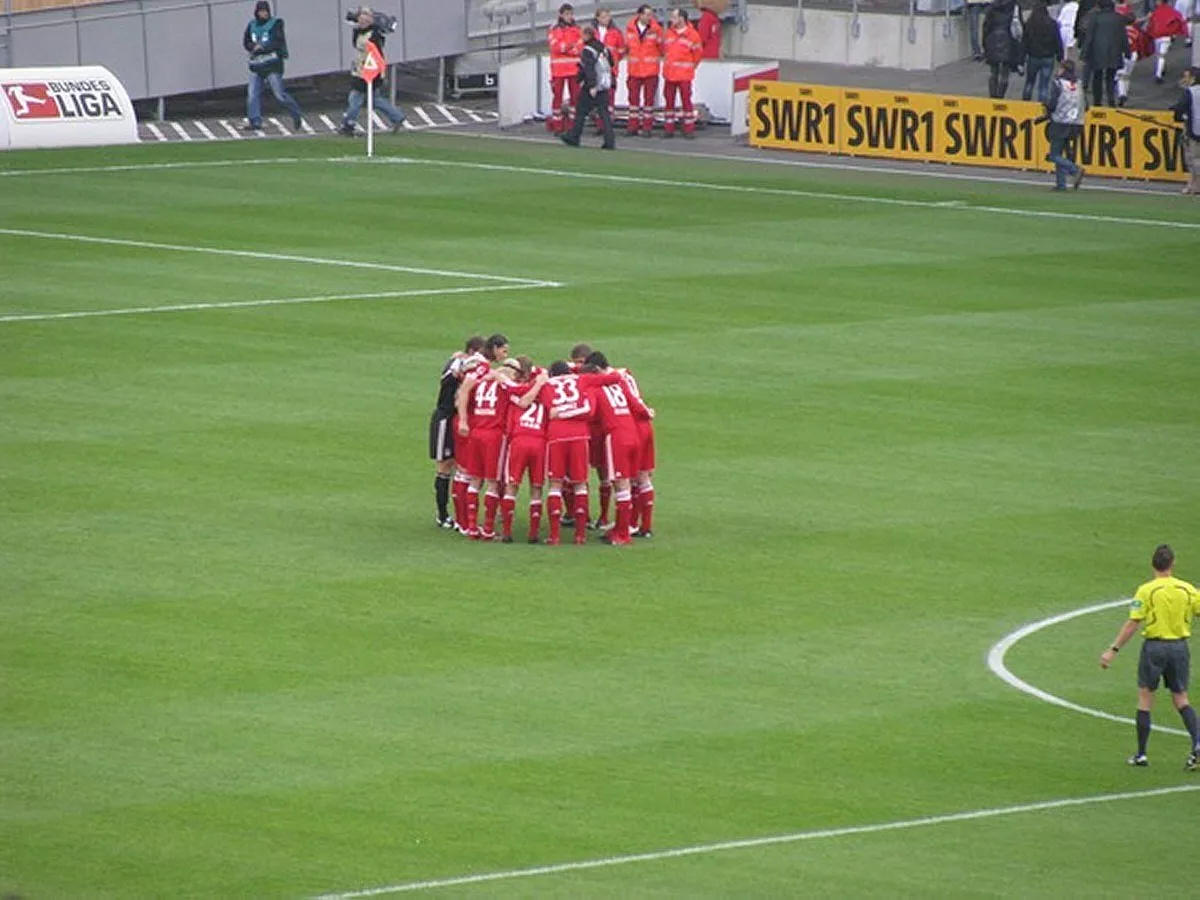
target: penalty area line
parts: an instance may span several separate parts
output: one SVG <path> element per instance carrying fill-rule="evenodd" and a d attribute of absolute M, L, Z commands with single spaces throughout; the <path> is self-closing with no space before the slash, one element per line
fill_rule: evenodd
<path fill-rule="evenodd" d="M 0 228 L 0 235 L 15 237 L 64 241 L 184 253 L 206 254 L 231 257 L 372 270 L 460 278 L 518 285 L 544 287 L 562 287 L 562 283 L 550 281 L 484 273 L 479 273 L 340 259 L 335 259 L 259 251 L 154 242 L 130 239 L 91 236 L 71 233 L 47 232 L 23 229 Z"/>
<path fill-rule="evenodd" d="M 873 824 L 797 832 L 772 836 L 697 845 L 665 850 L 464 876 L 402 883 L 389 886 L 322 895 L 314 900 L 347 900 L 462 886 L 651 862 L 730 851 L 913 829 L 955 823 L 990 819 L 1020 814 L 1156 797 L 1180 793 L 1200 791 L 1200 784 L 1195 784 L 1036 802 L 1003 807 L 997 807 Z"/>
<path fill-rule="evenodd" d="M 1136 724 L 1134 719 L 1117 715 L 1078 704 L 1057 696 L 1030 684 L 1014 674 L 1007 666 L 1005 659 L 1008 652 L 1020 641 L 1046 628 L 1090 614 L 1129 605 L 1129 600 L 1123 599 L 1086 606 L 1024 625 L 1004 637 L 989 650 L 987 657 L 987 665 L 990 671 L 1006 683 L 1024 693 L 1046 703 L 1096 718 L 1128 725 Z M 1152 726 L 1155 731 L 1191 737 L 1186 730 L 1156 724 Z"/>
<path fill-rule="evenodd" d="M 348 301 L 407 298 L 544 288 L 558 286 L 551 283 L 532 283 L 425 289 L 383 292 L 237 301 L 209 302 L 142 307 L 55 313 L 0 315 L 0 323 L 28 322 L 193 311 L 326 303 Z"/>

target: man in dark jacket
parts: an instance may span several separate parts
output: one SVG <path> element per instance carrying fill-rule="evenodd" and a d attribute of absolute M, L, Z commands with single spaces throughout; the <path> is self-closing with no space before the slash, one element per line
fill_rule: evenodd
<path fill-rule="evenodd" d="M 579 105 L 572 128 L 568 133 L 561 136 L 562 141 L 570 146 L 579 146 L 583 130 L 589 114 L 597 114 L 601 120 L 603 131 L 603 149 L 615 149 L 615 135 L 609 107 L 609 95 L 613 88 L 614 66 L 611 51 L 598 39 L 594 25 L 589 24 L 582 27 L 584 43 L 581 53 L 579 67 L 579 77 L 582 84 L 579 100 Z"/>
<path fill-rule="evenodd" d="M 302 122 L 302 112 L 300 106 L 286 91 L 283 84 L 284 61 L 288 55 L 283 19 L 272 17 L 270 6 L 267 0 L 257 0 L 254 17 L 248 24 L 243 35 L 243 44 L 248 56 L 249 76 L 247 98 L 247 130 L 260 130 L 262 126 L 262 95 L 264 82 L 269 86 L 275 98 L 291 114 L 293 127 L 299 129 Z"/>
<path fill-rule="evenodd" d="M 1063 59 L 1064 52 L 1061 35 L 1057 23 L 1049 14 L 1044 0 L 1037 0 L 1025 23 L 1022 35 L 1022 44 L 1025 56 L 1025 82 L 1022 94 L 1023 101 L 1031 100 L 1036 87 L 1039 102 L 1045 102 L 1056 63 Z"/>
<path fill-rule="evenodd" d="M 1127 20 L 1115 11 L 1113 0 L 1099 0 L 1097 7 L 1084 34 L 1081 53 L 1090 74 L 1093 106 L 1101 106 L 1107 99 L 1107 106 L 1116 106 L 1115 94 L 1116 72 L 1123 67 L 1125 57 L 1130 53 L 1126 28 Z"/>
<path fill-rule="evenodd" d="M 1192 67 L 1184 72 L 1180 82 L 1183 92 L 1171 109 L 1176 120 L 1182 123 L 1183 129 L 1181 136 L 1185 159 L 1190 175 L 1189 181 L 1181 191 L 1185 194 L 1200 195 L 1200 67 Z"/>
<path fill-rule="evenodd" d="M 993 0 L 985 15 L 982 29 L 983 33 L 983 44 L 985 59 L 990 68 L 989 85 L 989 98 L 1002 99 L 1006 95 L 1010 72 L 1014 65 L 1017 47 L 1012 34 L 1012 26 L 1015 8 L 1014 0 Z"/>

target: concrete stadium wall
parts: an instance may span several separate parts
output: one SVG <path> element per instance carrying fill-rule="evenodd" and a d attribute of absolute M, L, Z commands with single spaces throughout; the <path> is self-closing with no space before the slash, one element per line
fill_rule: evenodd
<path fill-rule="evenodd" d="M 970 55 L 968 40 L 961 16 L 926 15 L 914 16 L 859 13 L 855 30 L 855 16 L 848 11 L 769 6 L 751 3 L 748 7 L 748 29 L 726 28 L 723 49 L 730 56 L 774 59 L 860 66 L 874 66 L 912 70 L 930 70 Z"/>

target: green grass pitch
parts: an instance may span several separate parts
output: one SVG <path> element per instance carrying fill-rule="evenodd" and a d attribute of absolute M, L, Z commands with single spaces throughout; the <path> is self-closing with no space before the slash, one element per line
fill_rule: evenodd
<path fill-rule="evenodd" d="M 336 160 L 359 147 L 331 140 L 8 154 L 0 162 L 0 890 L 25 898 L 302 897 L 723 842 L 1189 784 L 1183 737 L 1156 734 L 1148 771 L 1126 768 L 1133 728 L 1053 707 L 1007 687 L 985 668 L 987 648 L 1021 624 L 1130 593 L 1160 540 L 1175 544 L 1183 577 L 1200 578 L 1199 205 L 1188 200 L 765 166 L 430 135 L 382 140 L 378 163 Z M 656 537 L 627 549 L 474 545 L 434 528 L 427 427 L 440 363 L 469 333 L 498 331 L 543 363 L 587 340 L 636 372 L 659 417 Z M 1200 797 L 1179 793 L 436 889 L 438 897 L 1183 896 L 1195 888 L 1189 845 Z M 1017 645 L 1008 664 L 1030 683 L 1100 711 L 1132 714 L 1135 649 L 1104 674 L 1096 659 L 1122 619 L 1118 609 L 1044 630 Z M 384 297 L 79 317 L 20 317 L 367 294 Z M 468 274 L 563 284 L 521 287 Z M 94 244 L 19 232 L 117 239 Z M 1155 721 L 1180 726 L 1163 698 Z M 391 265 L 341 266 L 280 256 Z M 1134 860 L 1162 840 L 1153 865 Z"/>

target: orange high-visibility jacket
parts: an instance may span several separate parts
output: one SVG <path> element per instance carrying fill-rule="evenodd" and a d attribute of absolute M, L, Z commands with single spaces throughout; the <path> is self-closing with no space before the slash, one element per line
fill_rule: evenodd
<path fill-rule="evenodd" d="M 610 51 L 612 58 L 614 69 L 626 55 L 626 47 L 624 37 L 620 29 L 615 25 L 610 25 L 603 36 L 603 43 Z M 597 32 L 599 36 L 600 25 L 595 25 Z"/>
<path fill-rule="evenodd" d="M 698 32 L 690 24 L 681 29 L 667 28 L 663 40 L 663 77 L 665 81 L 680 82 L 689 82 L 694 80 L 696 66 L 702 57 L 703 49 Z"/>
<path fill-rule="evenodd" d="M 661 47 L 663 34 L 662 28 L 657 21 L 652 18 L 646 29 L 644 35 L 639 31 L 638 20 L 635 15 L 626 26 L 625 39 L 628 55 L 627 76 L 633 78 L 658 77 L 662 51 Z"/>
<path fill-rule="evenodd" d="M 583 45 L 581 29 L 575 24 L 568 25 L 560 21 L 549 28 L 548 39 L 550 55 L 550 74 L 552 78 L 575 78 L 578 73 L 578 67 Z"/>

